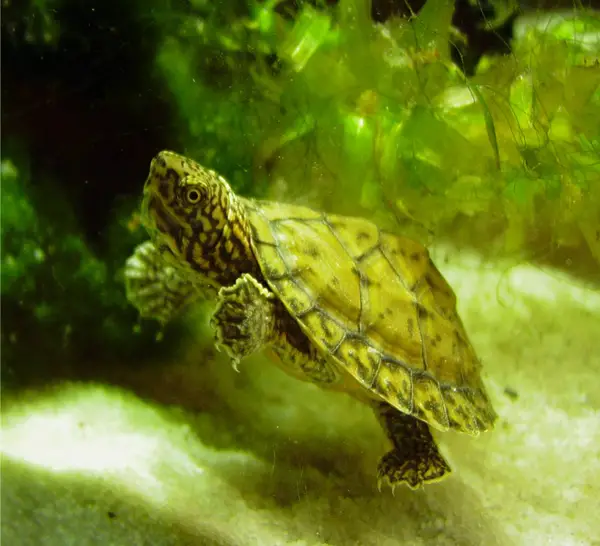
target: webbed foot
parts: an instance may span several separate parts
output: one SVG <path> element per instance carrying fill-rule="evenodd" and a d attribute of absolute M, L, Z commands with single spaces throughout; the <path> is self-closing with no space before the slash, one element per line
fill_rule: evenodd
<path fill-rule="evenodd" d="M 241 360 L 260 350 L 272 340 L 275 327 L 274 295 L 249 274 L 242 274 L 233 286 L 220 288 L 218 295 L 218 302 L 210 324 L 215 330 L 216 348 L 224 348 L 232 360 L 235 369 Z"/>
<path fill-rule="evenodd" d="M 439 481 L 451 473 L 451 468 L 439 451 L 428 425 L 424 422 L 413 417 L 405 414 L 386 404 L 382 404 L 379 409 L 379 415 L 394 448 L 383 456 L 380 460 L 377 471 L 379 489 L 384 481 L 393 489 L 400 484 L 405 484 L 411 489 L 417 489 L 427 484 Z"/>
<path fill-rule="evenodd" d="M 138 311 L 142 317 L 156 319 L 163 325 L 171 320 L 185 308 L 203 295 L 201 291 L 191 283 L 174 267 L 165 260 L 161 251 L 149 240 L 136 247 L 133 253 L 126 261 L 124 270 L 125 286 L 127 298 Z"/>

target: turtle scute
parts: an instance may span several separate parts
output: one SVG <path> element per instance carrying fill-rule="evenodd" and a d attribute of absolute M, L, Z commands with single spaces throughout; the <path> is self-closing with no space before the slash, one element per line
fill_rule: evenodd
<path fill-rule="evenodd" d="M 419 242 L 381 230 L 368 220 L 324 214 L 300 207 L 271 203 L 248 201 L 248 210 L 255 252 L 265 279 L 312 342 L 329 356 L 339 366 L 349 372 L 373 398 L 382 399 L 401 412 L 412 415 L 442 431 L 452 429 L 475 435 L 492 427 L 495 415 L 480 378 L 480 364 L 456 310 L 456 299 L 453 291 L 430 259 L 428 252 Z"/>

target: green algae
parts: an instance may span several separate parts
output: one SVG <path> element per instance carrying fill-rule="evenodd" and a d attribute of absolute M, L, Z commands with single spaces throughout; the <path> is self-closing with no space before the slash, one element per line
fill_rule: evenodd
<path fill-rule="evenodd" d="M 511 56 L 485 58 L 474 77 L 468 79 L 450 63 L 452 2 L 430 0 L 413 21 L 395 18 L 377 26 L 370 21 L 367 1 L 343 0 L 329 10 L 318 10 L 303 3 L 294 20 L 280 15 L 275 2 L 256 5 L 233 23 L 212 29 L 213 43 L 245 30 L 246 42 L 231 38 L 229 47 L 220 49 L 225 69 L 218 74 L 199 65 L 198 59 L 210 56 L 205 32 L 183 39 L 177 29 L 166 34 L 158 56 L 158 65 L 181 113 L 182 131 L 179 137 L 183 151 L 231 176 L 237 189 L 295 200 L 297 187 L 311 188 L 311 205 L 322 207 L 335 203 L 338 211 L 370 215 L 382 224 L 396 225 L 400 217 L 404 230 L 427 225 L 428 233 L 503 255 L 538 258 L 540 246 L 551 251 L 566 246 L 592 270 L 598 267 L 600 252 L 593 235 L 600 208 L 594 188 L 600 181 L 598 163 L 600 130 L 598 16 L 585 11 L 554 15 L 548 24 L 523 23 L 517 33 Z M 272 180 L 285 180 L 287 191 L 274 194 Z M 215 20 L 208 18 L 199 28 L 204 29 Z"/>
<path fill-rule="evenodd" d="M 137 321 L 135 314 L 125 300 L 121 279 L 117 275 L 127 251 L 140 235 L 129 234 L 122 228 L 119 233 L 122 251 L 115 244 L 115 255 L 100 258 L 86 242 L 78 226 L 70 205 L 56 185 L 47 180 L 31 184 L 24 161 L 20 170 L 10 159 L 3 159 L 0 165 L 2 184 L 1 217 L 1 241 L 2 251 L 0 267 L 3 320 L 2 324 L 3 368 L 2 388 L 13 387 L 22 382 L 41 381 L 67 370 L 85 355 L 97 358 L 116 357 L 138 352 L 152 337 L 152 328 L 140 335 L 132 335 Z"/>

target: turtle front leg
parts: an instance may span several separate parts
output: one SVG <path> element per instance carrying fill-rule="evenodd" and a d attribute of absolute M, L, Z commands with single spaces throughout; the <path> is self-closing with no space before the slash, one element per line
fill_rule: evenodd
<path fill-rule="evenodd" d="M 205 287 L 204 291 L 187 280 L 180 271 L 168 263 L 165 258 L 165 250 L 159 248 L 150 241 L 146 241 L 136 247 L 133 253 L 127 260 L 125 264 L 124 273 L 126 296 L 129 301 L 138 311 L 142 317 L 157 320 L 164 326 L 189 306 L 209 294 L 209 287 Z"/>
<path fill-rule="evenodd" d="M 210 324 L 215 330 L 216 348 L 224 348 L 231 358 L 236 369 L 240 360 L 249 356 L 275 341 L 276 319 L 275 296 L 263 286 L 250 274 L 244 274 L 231 286 L 219 289 L 217 305 Z"/>
<path fill-rule="evenodd" d="M 439 481 L 451 472 L 451 468 L 439 451 L 428 425 L 424 422 L 410 415 L 405 414 L 385 403 L 380 403 L 375 409 L 386 432 L 394 447 L 391 451 L 385 454 L 381 459 L 378 466 L 378 486 L 385 480 L 394 489 L 396 485 L 403 483 L 412 489 L 417 489 L 425 484 Z"/>
<path fill-rule="evenodd" d="M 324 386 L 332 386 L 338 381 L 339 375 L 331 364 L 306 339 L 294 319 L 285 312 L 276 296 L 249 274 L 243 274 L 233 286 L 220 288 L 217 305 L 210 323 L 215 330 L 216 346 L 224 348 L 230 357 L 236 370 L 240 360 L 249 356 L 268 346 L 279 359 L 284 370 L 295 377 Z"/>

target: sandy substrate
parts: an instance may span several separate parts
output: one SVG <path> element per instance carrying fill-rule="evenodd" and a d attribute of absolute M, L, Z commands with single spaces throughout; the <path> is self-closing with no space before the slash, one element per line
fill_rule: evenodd
<path fill-rule="evenodd" d="M 485 366 L 485 380 L 500 418 L 496 431 L 474 439 L 451 433 L 436 436 L 455 471 L 450 479 L 415 493 L 406 489 L 378 492 L 374 476 L 376 461 L 388 446 L 370 410 L 344 395 L 327 393 L 288 377 L 260 357 L 246 362 L 237 374 L 222 358 L 204 364 L 193 347 L 169 369 L 183 378 L 178 387 L 199 401 L 194 412 L 145 400 L 127 390 L 101 385 L 69 384 L 44 392 L 30 392 L 4 404 L 2 440 L 2 543 L 9 545 L 105 545 L 160 544 L 319 545 L 600 545 L 600 294 L 552 271 L 527 267 L 482 263 L 472 256 L 448 256 L 436 260 L 459 296 L 461 315 Z M 156 389 L 175 388 L 166 382 Z"/>

